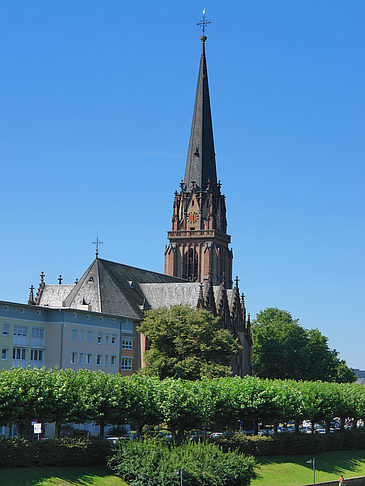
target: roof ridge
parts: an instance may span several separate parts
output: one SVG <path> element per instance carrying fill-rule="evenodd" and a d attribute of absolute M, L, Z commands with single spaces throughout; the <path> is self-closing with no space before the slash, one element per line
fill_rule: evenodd
<path fill-rule="evenodd" d="M 122 263 L 116 262 L 109 260 L 98 258 L 98 260 L 104 262 L 125 267 L 132 269 L 139 270 L 150 273 L 158 275 L 174 280 L 181 282 L 179 283 L 183 283 L 188 282 L 183 279 L 176 277 L 164 274 L 165 273 L 157 272 L 155 271 L 129 265 L 124 264 Z"/>

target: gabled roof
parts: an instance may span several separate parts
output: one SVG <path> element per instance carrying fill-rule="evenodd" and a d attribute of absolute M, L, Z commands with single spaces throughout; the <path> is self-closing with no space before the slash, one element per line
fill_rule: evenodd
<path fill-rule="evenodd" d="M 211 113 L 206 59 L 205 54 L 205 43 L 206 37 L 202 36 L 202 48 L 196 95 L 190 137 L 184 181 L 186 191 L 191 191 L 193 186 L 192 182 L 196 182 L 196 189 L 205 191 L 209 181 L 212 192 L 217 192 L 217 180 L 215 156 L 214 142 Z"/>
<path fill-rule="evenodd" d="M 64 301 L 66 307 L 76 307 L 82 305 L 89 305 L 89 309 L 93 311 L 123 316 L 139 320 L 143 317 L 143 309 L 149 307 L 140 285 L 142 283 L 163 283 L 184 282 L 183 280 L 173 277 L 155 272 L 96 258 Z"/>

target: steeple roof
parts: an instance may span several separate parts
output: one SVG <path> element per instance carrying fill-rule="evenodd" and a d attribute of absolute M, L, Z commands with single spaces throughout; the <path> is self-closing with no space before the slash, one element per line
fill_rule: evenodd
<path fill-rule="evenodd" d="M 201 38 L 202 44 L 202 49 L 194 109 L 192 123 L 186 167 L 184 182 L 187 191 L 191 191 L 194 181 L 196 189 L 205 191 L 209 180 L 212 191 L 217 191 L 217 179 L 214 144 L 210 102 L 207 69 L 205 51 L 205 44 L 206 38 L 203 34 Z"/>

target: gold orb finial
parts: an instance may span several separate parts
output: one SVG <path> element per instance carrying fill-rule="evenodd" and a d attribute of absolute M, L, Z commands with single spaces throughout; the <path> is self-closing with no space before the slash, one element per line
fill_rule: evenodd
<path fill-rule="evenodd" d="M 202 41 L 203 45 L 207 39 L 208 38 L 204 35 L 200 37 L 200 40 Z"/>

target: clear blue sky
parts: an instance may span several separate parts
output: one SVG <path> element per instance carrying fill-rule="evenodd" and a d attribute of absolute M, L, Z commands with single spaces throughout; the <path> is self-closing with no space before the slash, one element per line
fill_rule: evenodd
<path fill-rule="evenodd" d="M 47 283 L 56 283 L 60 272 L 66 284 L 81 276 L 94 257 L 93 242 L 98 231 L 103 243 L 100 254 L 103 258 L 162 272 L 166 233 L 171 224 L 173 195 L 184 173 L 200 53 L 199 30 L 196 26 L 204 7 L 211 22 L 206 46 L 218 171 L 227 200 L 228 226 L 234 253 L 234 274 L 238 274 L 251 314 L 272 305 L 289 311 L 307 328 L 316 327 L 329 338 L 329 342 L 352 367 L 365 368 L 364 258 L 365 66 L 365 2 L 361 0 L 293 0 L 209 1 L 200 5 L 195 1 L 175 2 L 78 1 L 20 0 L 0 5 L 0 149 L 1 171 L 0 300 L 26 302 L 30 283 L 38 285 L 40 271 L 45 270 Z"/>

